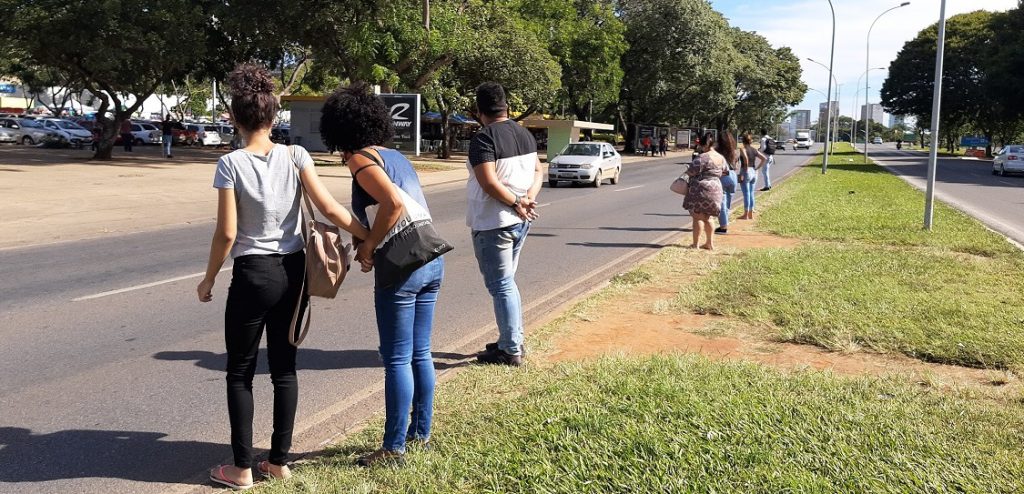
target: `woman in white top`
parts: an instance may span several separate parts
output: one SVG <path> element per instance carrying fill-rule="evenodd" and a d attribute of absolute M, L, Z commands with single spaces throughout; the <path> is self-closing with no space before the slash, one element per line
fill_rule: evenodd
<path fill-rule="evenodd" d="M 269 369 L 274 390 L 273 429 L 269 458 L 256 464 L 259 473 L 266 477 L 287 478 L 290 474 L 287 464 L 298 397 L 296 373 L 296 348 L 288 342 L 296 306 L 308 302 L 301 293 L 305 267 L 304 243 L 301 232 L 300 187 L 304 187 L 313 203 L 330 221 L 360 239 L 366 238 L 368 231 L 334 200 L 318 177 L 309 154 L 299 146 L 288 147 L 270 142 L 270 131 L 279 108 L 270 74 L 259 65 L 240 65 L 228 78 L 232 96 L 231 106 L 233 123 L 248 145 L 222 157 L 218 162 L 214 183 L 218 191 L 218 214 L 206 274 L 197 288 L 199 301 L 211 302 L 215 278 L 228 254 L 234 259 L 231 284 L 227 295 L 225 321 L 225 340 L 227 352 L 227 396 L 234 464 L 218 466 L 209 472 L 212 481 L 236 489 L 244 489 L 253 486 L 252 457 L 252 425 L 254 409 L 252 386 L 260 340 L 266 327 Z"/>

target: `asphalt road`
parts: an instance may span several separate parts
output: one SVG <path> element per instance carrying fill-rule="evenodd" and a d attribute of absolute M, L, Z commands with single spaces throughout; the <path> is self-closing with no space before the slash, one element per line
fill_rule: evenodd
<path fill-rule="evenodd" d="M 992 174 L 992 161 L 952 158 L 938 158 L 936 172 L 936 197 L 978 219 L 993 229 L 1020 243 L 1024 242 L 1024 176 L 997 176 Z M 896 150 L 893 144 L 871 146 L 868 155 L 921 190 L 925 190 L 928 158 L 926 153 L 916 151 Z M 924 206 L 922 202 L 922 222 Z"/>
<path fill-rule="evenodd" d="M 223 371 L 223 305 L 231 273 L 220 274 L 212 303 L 197 303 L 194 288 L 205 265 L 212 224 L 138 234 L 0 251 L 0 415 L 0 492 L 25 494 L 49 492 L 103 493 L 188 492 L 202 485 L 205 469 L 230 457 Z M 539 198 L 543 207 L 526 244 L 518 278 L 530 321 L 541 317 L 666 243 L 680 242 L 690 221 L 667 184 L 682 170 L 678 157 L 625 165 L 620 184 L 597 189 L 578 187 L 545 188 Z M 315 300 L 312 330 L 298 356 L 301 389 L 295 452 L 316 451 L 321 443 L 382 408 L 383 373 L 378 362 L 370 277 L 353 271 L 336 300 Z M 492 307 L 477 268 L 464 219 L 464 185 L 446 184 L 427 188 L 427 198 L 440 233 L 455 243 L 456 249 L 446 257 L 446 277 L 437 308 L 434 343 L 439 371 L 459 365 L 473 349 L 494 338 Z M 255 441 L 265 447 L 269 438 L 271 386 L 264 365 L 253 386 L 257 405 Z M 773 176 L 780 177 L 811 156 L 809 151 L 779 154 Z"/>

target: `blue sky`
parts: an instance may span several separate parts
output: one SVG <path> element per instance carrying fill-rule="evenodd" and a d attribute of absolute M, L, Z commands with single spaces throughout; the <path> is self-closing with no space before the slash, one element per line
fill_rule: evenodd
<path fill-rule="evenodd" d="M 827 89 L 828 71 L 806 59 L 811 58 L 828 65 L 831 34 L 831 16 L 827 0 L 710 0 L 711 5 L 728 18 L 732 25 L 764 35 L 774 46 L 790 46 L 801 60 L 804 83 L 824 93 Z M 864 103 L 863 79 L 859 85 L 859 103 L 854 107 L 857 80 L 865 70 L 866 36 L 872 21 L 885 10 L 900 4 L 901 0 L 833 0 L 836 17 L 836 34 L 834 74 L 841 88 L 838 98 L 841 114 L 850 115 Z M 889 12 L 878 20 L 871 34 L 870 67 L 888 67 L 906 41 L 914 38 L 919 31 L 936 22 L 939 18 L 940 0 L 912 0 L 910 5 Z M 947 0 L 947 16 L 978 10 L 1002 11 L 1014 8 L 1018 0 Z M 871 103 L 878 103 L 878 92 L 887 72 L 883 70 L 871 70 L 869 79 Z M 818 105 L 826 100 L 824 94 L 809 90 L 805 99 L 797 108 L 810 109 L 816 118 Z"/>

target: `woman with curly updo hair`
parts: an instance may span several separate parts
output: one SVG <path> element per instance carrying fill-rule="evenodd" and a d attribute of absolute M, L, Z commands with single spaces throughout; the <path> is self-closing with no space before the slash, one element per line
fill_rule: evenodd
<path fill-rule="evenodd" d="M 357 464 L 368 467 L 380 463 L 402 464 L 407 442 L 428 444 L 431 427 L 435 377 L 431 351 L 431 338 L 434 309 L 444 272 L 444 258 L 439 257 L 397 282 L 376 278 L 375 307 L 380 342 L 379 351 L 385 367 L 386 420 L 382 448 L 359 459 Z M 365 272 L 373 268 L 374 252 L 402 215 L 404 206 L 396 186 L 429 211 L 420 183 L 411 163 L 398 151 L 384 147 L 393 135 L 390 111 L 383 101 L 363 83 L 337 89 L 323 105 L 320 129 L 323 140 L 330 149 L 340 151 L 352 174 L 352 212 L 371 233 L 357 247 L 356 259 L 360 261 Z M 368 211 L 376 212 L 371 221 Z"/>
<path fill-rule="evenodd" d="M 225 341 L 227 353 L 227 397 L 234 465 L 220 465 L 209 472 L 211 481 L 236 489 L 245 489 L 253 486 L 252 457 L 252 427 L 254 408 L 252 385 L 257 363 L 258 348 L 265 328 L 270 375 L 274 390 L 273 429 L 269 458 L 256 464 L 257 470 L 263 477 L 286 478 L 291 475 L 287 464 L 298 398 L 296 371 L 296 347 L 289 343 L 289 336 L 302 322 L 293 327 L 292 320 L 298 305 L 304 307 L 308 300 L 302 292 L 305 273 L 305 259 L 300 207 L 302 187 L 317 209 L 332 222 L 357 238 L 366 238 L 369 232 L 343 207 L 336 202 L 319 179 L 310 156 L 302 147 L 273 144 L 270 139 L 270 132 L 279 108 L 271 75 L 261 66 L 248 64 L 237 67 L 228 77 L 231 93 L 232 120 L 248 145 L 222 157 L 218 162 L 213 185 L 218 191 L 217 221 L 205 277 L 197 288 L 199 301 L 211 302 L 215 278 L 228 254 L 233 258 L 232 279 L 227 295 L 225 319 Z"/>

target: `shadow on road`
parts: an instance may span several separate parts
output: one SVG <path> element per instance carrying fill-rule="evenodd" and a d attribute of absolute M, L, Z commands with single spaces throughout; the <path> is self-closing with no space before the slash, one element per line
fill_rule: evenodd
<path fill-rule="evenodd" d="M 297 352 L 297 370 L 331 370 L 381 367 L 380 357 L 376 350 L 346 350 L 328 351 L 316 349 L 300 348 Z M 201 368 L 218 371 L 224 371 L 226 367 L 226 353 L 216 353 L 208 351 L 165 351 L 156 353 L 152 356 L 158 360 L 175 361 L 194 361 L 194 365 Z M 259 359 L 257 374 L 269 374 L 266 359 Z"/>
<path fill-rule="evenodd" d="M 377 368 L 382 366 L 378 352 L 374 350 L 345 350 L 329 351 L 314 349 L 300 348 L 297 353 L 297 370 L 333 370 L 363 368 Z M 153 354 L 154 359 L 169 361 L 193 361 L 195 366 L 214 371 L 224 371 L 226 366 L 226 353 L 217 353 L 206 351 L 166 351 Z M 464 361 L 477 356 L 442 352 L 433 352 L 434 359 L 455 360 L 459 362 L 435 362 L 435 367 L 440 370 L 464 366 Z M 269 374 L 269 370 L 265 359 L 259 359 L 257 374 Z"/>
<path fill-rule="evenodd" d="M 39 434 L 24 428 L 0 426 L 0 482 L 17 483 L 86 478 L 114 478 L 145 482 L 178 483 L 194 475 L 199 470 L 230 455 L 229 445 L 192 441 L 162 441 L 167 434 L 155 432 L 94 430 L 70 430 Z"/>

